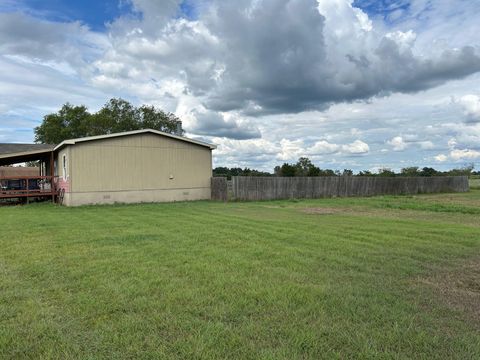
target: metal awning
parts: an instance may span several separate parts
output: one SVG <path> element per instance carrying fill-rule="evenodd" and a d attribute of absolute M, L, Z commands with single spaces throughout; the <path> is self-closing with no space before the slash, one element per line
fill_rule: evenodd
<path fill-rule="evenodd" d="M 31 161 L 42 160 L 49 160 L 54 149 L 55 145 L 45 144 L 10 144 L 0 143 L 0 166 L 10 165 L 20 163 Z"/>

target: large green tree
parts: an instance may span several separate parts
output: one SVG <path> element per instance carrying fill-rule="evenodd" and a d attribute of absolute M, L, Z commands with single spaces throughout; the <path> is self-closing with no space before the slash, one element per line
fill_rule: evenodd
<path fill-rule="evenodd" d="M 68 103 L 67 103 L 56 113 L 49 114 L 45 116 L 41 125 L 35 128 L 35 141 L 39 143 L 45 143 L 56 144 L 66 139 L 84 136 L 84 134 L 88 133 L 88 124 L 90 123 L 92 115 L 87 110 L 86 106 L 74 106 Z"/>
<path fill-rule="evenodd" d="M 46 115 L 43 120 L 41 125 L 35 128 L 35 141 L 39 143 L 44 143 L 57 144 L 67 139 L 108 134 L 119 132 L 137 130 L 148 128 L 170 133 L 176 133 L 179 131 L 183 134 L 181 127 L 181 122 L 174 114 L 165 112 L 152 106 L 144 105 L 140 107 L 136 107 L 126 100 L 113 98 L 109 101 L 97 113 L 90 113 L 85 106 L 75 106 L 68 103 L 64 105 L 58 112 Z"/>

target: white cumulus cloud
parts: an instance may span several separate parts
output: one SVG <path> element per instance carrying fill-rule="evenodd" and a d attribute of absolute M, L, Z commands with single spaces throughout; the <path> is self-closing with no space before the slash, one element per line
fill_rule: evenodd
<path fill-rule="evenodd" d="M 342 146 L 342 151 L 347 154 L 354 154 L 358 155 L 361 154 L 365 154 L 369 152 L 370 148 L 368 144 L 360 140 L 356 140 L 352 143 L 348 144 Z"/>
<path fill-rule="evenodd" d="M 401 136 L 397 136 L 391 139 L 392 140 L 387 141 L 387 145 L 388 143 L 392 147 L 394 151 L 401 151 L 405 150 L 408 146 L 408 145 Z"/>
<path fill-rule="evenodd" d="M 438 154 L 438 155 L 434 157 L 437 162 L 444 162 L 448 160 L 448 156 L 444 154 Z"/>
<path fill-rule="evenodd" d="M 479 158 L 480 158 L 480 151 L 469 149 L 455 149 L 450 152 L 450 157 L 454 160 L 473 160 Z"/>
<path fill-rule="evenodd" d="M 467 122 L 471 122 L 475 123 L 480 122 L 480 96 L 479 96 L 471 94 L 470 95 L 466 95 L 460 98 L 459 102 L 463 106 L 465 117 L 466 115 Z"/>
<path fill-rule="evenodd" d="M 341 148 L 341 146 L 329 142 L 324 140 L 322 140 L 315 142 L 315 143 L 312 147 L 308 149 L 309 154 L 316 155 L 321 154 L 332 154 L 338 152 Z"/>

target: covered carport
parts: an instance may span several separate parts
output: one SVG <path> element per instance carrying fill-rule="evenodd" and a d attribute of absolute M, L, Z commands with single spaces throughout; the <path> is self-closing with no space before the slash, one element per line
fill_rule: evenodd
<path fill-rule="evenodd" d="M 42 144 L 0 144 L 0 167 L 3 167 L 35 161 L 39 161 L 39 168 L 38 175 L 32 176 L 12 175 L 8 175 L 8 171 L 0 172 L 0 200 L 11 199 L 25 199 L 27 203 L 31 198 L 45 198 L 50 197 L 54 201 L 57 194 L 55 184 L 54 145 Z M 7 175 L 2 175 L 2 173 L 7 173 Z"/>

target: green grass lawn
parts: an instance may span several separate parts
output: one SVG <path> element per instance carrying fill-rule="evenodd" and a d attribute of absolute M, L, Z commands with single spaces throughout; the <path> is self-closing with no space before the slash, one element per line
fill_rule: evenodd
<path fill-rule="evenodd" d="M 166 358 L 193 359 L 348 359 L 394 358 L 399 359 L 480 359 L 480 189 L 466 194 L 458 194 L 242 203 L 221 203 L 205 202 L 66 208 L 47 204 L 0 208 L 0 359 L 161 359 Z"/>
<path fill-rule="evenodd" d="M 476 189 L 480 189 L 480 175 L 473 175 L 475 176 L 470 176 L 469 181 L 470 187 Z"/>

